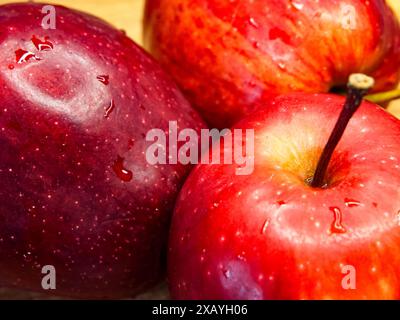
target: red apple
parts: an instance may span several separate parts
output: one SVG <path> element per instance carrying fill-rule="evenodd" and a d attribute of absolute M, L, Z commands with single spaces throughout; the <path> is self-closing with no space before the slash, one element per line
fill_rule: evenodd
<path fill-rule="evenodd" d="M 163 274 L 163 260 L 171 211 L 179 189 L 190 167 L 179 165 L 152 166 L 146 162 L 145 151 L 149 144 L 144 137 L 149 130 L 155 128 L 167 130 L 169 120 L 177 121 L 179 127 L 200 129 L 203 123 L 170 79 L 150 57 L 121 32 L 93 16 L 56 6 L 57 29 L 42 29 L 42 4 L 29 3 L 0 6 L 0 262 L 0 286 L 14 287 L 41 291 L 42 265 L 53 265 L 56 270 L 56 290 L 50 292 L 55 295 L 65 295 L 83 298 L 130 297 L 156 282 Z"/>
<path fill-rule="evenodd" d="M 363 72 L 375 77 L 377 83 L 375 89 L 381 91 L 394 87 L 400 76 L 400 30 L 396 19 L 384 0 L 256 0 L 200 0 L 196 1 L 176 0 L 147 0 L 145 20 L 145 44 L 148 49 L 174 77 L 180 86 L 209 123 L 218 127 L 229 126 L 245 115 L 251 114 L 257 107 L 264 106 L 264 101 L 278 94 L 296 91 L 313 93 L 324 92 L 345 85 L 350 73 Z"/>
<path fill-rule="evenodd" d="M 250 176 L 236 175 L 237 165 L 198 165 L 188 178 L 180 194 L 173 218 L 169 252 L 169 278 L 172 297 L 179 299 L 400 299 L 400 293 L 400 192 L 400 122 L 376 105 L 364 102 L 351 120 L 331 160 L 322 185 L 311 187 L 309 182 L 314 173 L 319 157 L 338 117 L 345 98 L 328 94 L 295 93 L 278 97 L 259 111 L 235 125 L 236 129 L 255 129 L 255 169 Z M 347 287 L 347 276 L 354 276 L 354 287 Z"/>

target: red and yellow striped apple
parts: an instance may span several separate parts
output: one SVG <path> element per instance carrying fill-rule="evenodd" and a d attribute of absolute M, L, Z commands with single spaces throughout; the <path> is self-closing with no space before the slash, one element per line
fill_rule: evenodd
<path fill-rule="evenodd" d="M 337 87 L 345 86 L 349 73 L 364 72 L 376 78 L 375 91 L 392 89 L 398 81 L 400 72 L 400 30 L 396 19 L 384 0 L 200 0 L 196 1 L 178 0 L 147 0 L 144 40 L 146 47 L 174 77 L 180 86 L 208 122 L 219 127 L 231 125 L 243 116 L 250 114 L 257 108 L 264 105 L 264 101 L 278 94 L 296 91 L 316 93 L 329 91 Z"/>

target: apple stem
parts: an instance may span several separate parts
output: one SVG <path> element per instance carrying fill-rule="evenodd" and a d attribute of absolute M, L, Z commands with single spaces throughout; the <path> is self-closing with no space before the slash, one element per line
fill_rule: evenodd
<path fill-rule="evenodd" d="M 398 89 L 391 90 L 389 91 L 376 93 L 365 96 L 365 100 L 378 104 L 380 104 L 380 105 L 393 100 L 398 99 L 400 98 L 400 88 Z"/>
<path fill-rule="evenodd" d="M 334 128 L 324 149 L 319 160 L 318 164 L 310 185 L 315 188 L 322 188 L 324 185 L 325 175 L 334 151 L 340 140 L 350 120 L 361 104 L 364 97 L 374 84 L 374 79 L 363 74 L 351 74 L 347 86 L 347 97 L 342 110 Z"/>

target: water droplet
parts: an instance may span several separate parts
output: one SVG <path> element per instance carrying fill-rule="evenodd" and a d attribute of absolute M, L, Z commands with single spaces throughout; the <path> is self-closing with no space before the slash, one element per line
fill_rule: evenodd
<path fill-rule="evenodd" d="M 260 47 L 260 43 L 258 41 L 254 41 L 253 43 L 253 47 L 256 49 L 258 49 Z"/>
<path fill-rule="evenodd" d="M 398 224 L 400 227 L 400 209 L 397 213 L 397 218 Z"/>
<path fill-rule="evenodd" d="M 253 88 L 256 87 L 256 84 L 253 80 L 249 82 L 249 86 Z"/>
<path fill-rule="evenodd" d="M 294 8 L 301 11 L 303 9 L 304 5 L 304 4 L 297 1 L 291 0 L 291 3 Z"/>
<path fill-rule="evenodd" d="M 99 75 L 98 77 L 97 75 L 97 80 L 98 80 L 105 85 L 108 85 L 109 83 L 109 76 L 107 75 Z"/>
<path fill-rule="evenodd" d="M 358 201 L 352 199 L 346 198 L 345 199 L 345 204 L 346 206 L 351 208 L 352 207 L 356 207 L 361 205 L 362 204 Z"/>
<path fill-rule="evenodd" d="M 33 53 L 22 49 L 19 49 L 15 51 L 16 57 L 16 62 L 19 64 L 26 62 L 27 62 L 31 59 L 40 60 L 42 60 Z"/>
<path fill-rule="evenodd" d="M 128 143 L 128 148 L 129 150 L 133 148 L 135 144 L 135 138 L 134 140 L 133 138 L 129 140 Z"/>
<path fill-rule="evenodd" d="M 115 108 L 115 104 L 113 99 L 112 99 L 109 105 L 105 110 L 104 118 L 105 116 L 105 118 L 109 118 L 110 114 L 112 113 Z"/>
<path fill-rule="evenodd" d="M 291 39 L 289 35 L 283 30 L 279 28 L 275 27 L 273 28 L 271 28 L 269 32 L 269 36 L 270 40 L 275 40 L 279 39 L 286 44 L 289 45 L 291 44 Z"/>
<path fill-rule="evenodd" d="M 48 40 L 50 38 L 46 37 L 45 36 L 45 40 L 43 41 L 39 39 L 35 36 L 33 36 L 31 40 L 32 42 L 39 51 L 49 51 L 53 49 L 54 48 L 53 43 Z"/>
<path fill-rule="evenodd" d="M 224 276 L 226 279 L 230 279 L 231 275 L 231 274 L 230 270 L 226 269 L 222 269 L 224 270 L 222 271 Z"/>
<path fill-rule="evenodd" d="M 250 25 L 254 27 L 255 28 L 259 28 L 259 24 L 257 23 L 253 17 L 252 16 L 249 20 Z"/>
<path fill-rule="evenodd" d="M 240 255 L 237 255 L 238 260 L 245 261 L 246 261 L 246 257 L 242 254 L 238 254 Z"/>
<path fill-rule="evenodd" d="M 373 202 L 372 204 L 376 209 L 378 206 L 379 205 L 375 202 Z"/>
<path fill-rule="evenodd" d="M 283 70 L 287 69 L 286 68 L 286 65 L 284 63 L 280 62 L 279 64 L 278 62 L 278 67 Z"/>
<path fill-rule="evenodd" d="M 8 69 L 13 70 L 15 68 L 13 64 L 9 64 L 8 67 Z"/>
<path fill-rule="evenodd" d="M 279 206 L 285 205 L 287 203 L 283 200 L 278 200 L 277 203 Z"/>
<path fill-rule="evenodd" d="M 334 220 L 332 223 L 331 228 L 331 232 L 334 233 L 345 233 L 346 231 L 346 230 L 342 224 L 342 214 L 340 209 L 336 207 L 330 207 L 329 210 L 331 210 L 333 212 L 334 216 Z"/>
<path fill-rule="evenodd" d="M 32 256 L 31 252 L 27 251 L 29 252 L 27 252 L 24 254 L 23 255 L 25 261 L 27 262 L 31 262 L 32 260 Z"/>
<path fill-rule="evenodd" d="M 317 11 L 314 15 L 314 17 L 319 18 L 322 16 L 322 13 L 318 11 L 318 13 Z"/>
<path fill-rule="evenodd" d="M 270 222 L 270 218 L 268 218 L 264 223 L 261 229 L 261 234 L 265 234 L 265 233 L 267 230 Z"/>
<path fill-rule="evenodd" d="M 124 158 L 118 156 L 117 159 L 113 165 L 112 168 L 116 175 L 123 181 L 128 182 L 132 180 L 133 176 L 133 175 L 132 171 L 128 170 L 124 167 Z"/>

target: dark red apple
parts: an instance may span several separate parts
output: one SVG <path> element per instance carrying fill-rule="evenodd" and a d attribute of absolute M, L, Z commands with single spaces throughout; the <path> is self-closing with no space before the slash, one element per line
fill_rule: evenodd
<path fill-rule="evenodd" d="M 245 115 L 252 113 L 257 107 L 264 106 L 264 101 L 274 95 L 296 91 L 313 93 L 326 92 L 345 85 L 350 73 L 361 72 L 374 76 L 377 82 L 375 90 L 380 91 L 393 88 L 399 79 L 400 61 L 400 30 L 396 19 L 384 0 L 200 0 L 196 1 L 176 0 L 147 0 L 145 20 L 145 45 L 173 76 L 190 99 L 208 122 L 219 127 L 229 126 Z"/>
<path fill-rule="evenodd" d="M 316 179 L 315 170 L 321 154 L 343 105 L 344 98 L 328 94 L 295 93 L 278 97 L 264 108 L 236 125 L 236 129 L 255 129 L 255 168 L 251 175 L 236 175 L 237 165 L 198 165 L 190 175 L 181 192 L 173 218 L 169 252 L 169 280 L 173 298 L 184 299 L 400 299 L 400 192 L 400 122 L 378 106 L 370 103 L 363 103 L 350 122 L 332 157 L 324 180 L 311 188 Z"/>
<path fill-rule="evenodd" d="M 163 260 L 170 215 L 178 191 L 190 167 L 179 165 L 152 166 L 145 161 L 146 133 L 153 128 L 168 130 L 168 120 L 177 121 L 180 128 L 201 128 L 203 123 L 169 78 L 151 58 L 120 31 L 95 17 L 62 7 L 56 6 L 56 29 L 41 29 L 43 4 L 29 4 L 0 5 L 0 265 L 0 286 L 14 287 L 41 291 L 42 265 L 53 265 L 56 270 L 56 289 L 51 294 L 88 298 L 107 298 L 130 297 L 156 282 L 163 274 Z"/>

